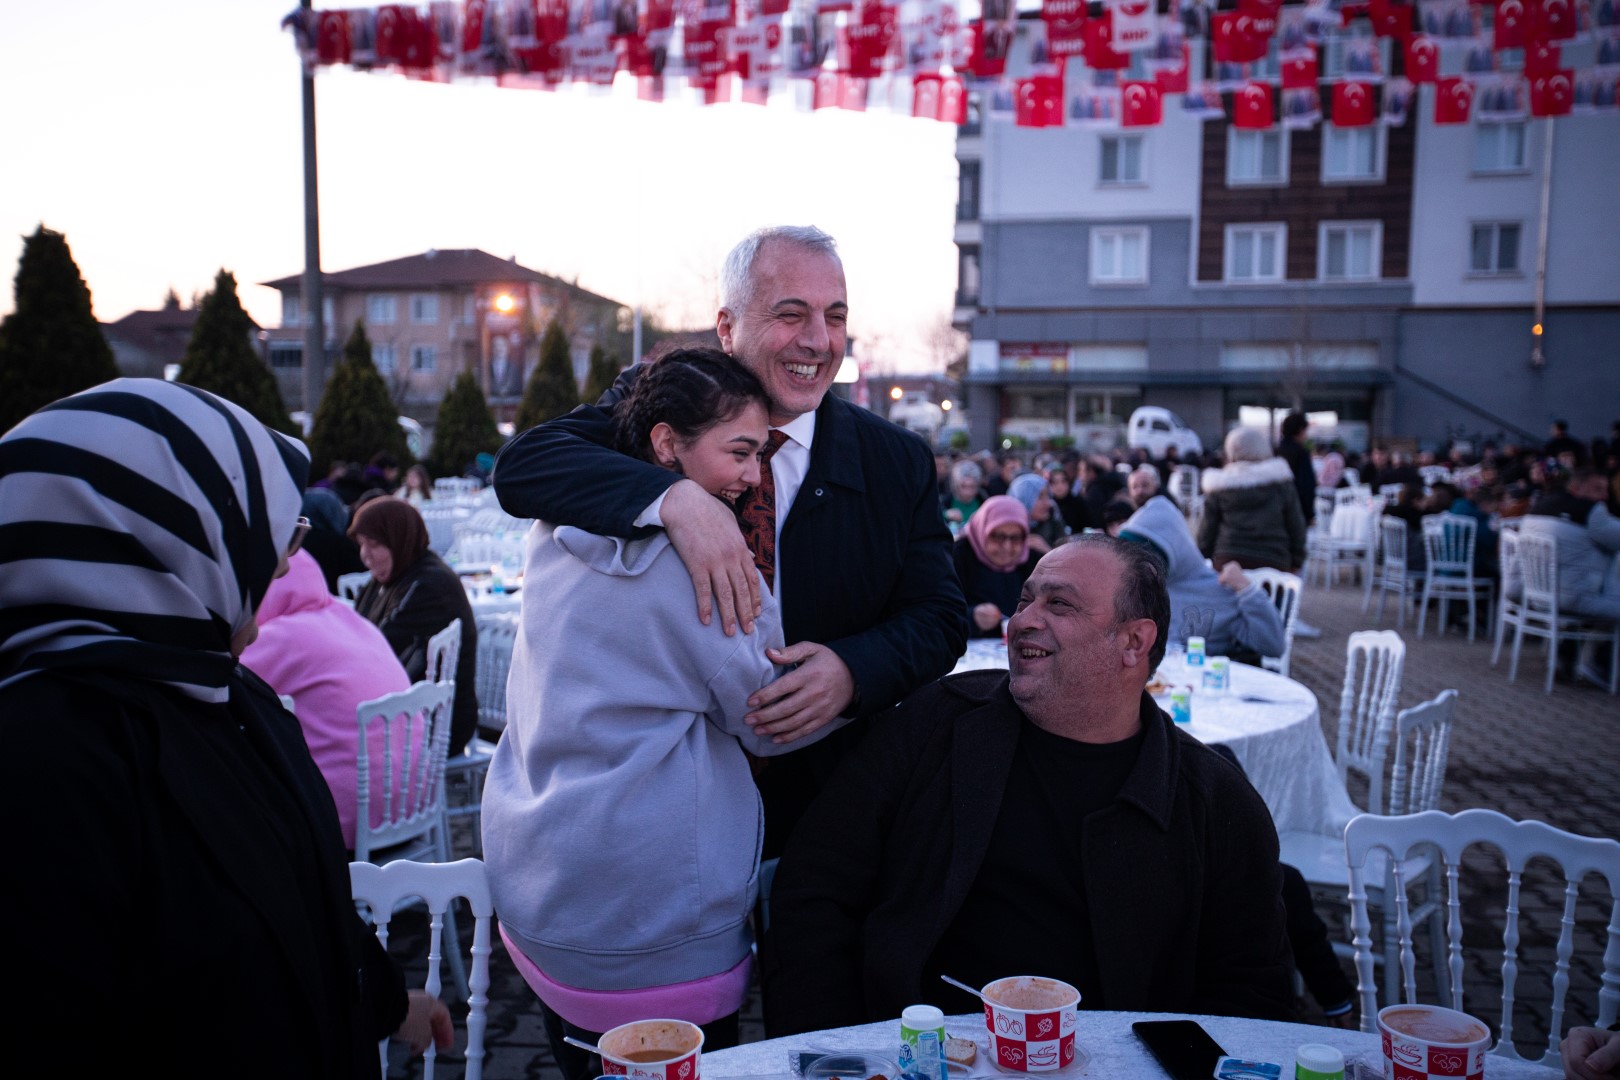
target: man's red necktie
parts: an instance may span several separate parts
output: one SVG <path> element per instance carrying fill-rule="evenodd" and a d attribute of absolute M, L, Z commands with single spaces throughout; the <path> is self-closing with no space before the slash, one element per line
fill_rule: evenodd
<path fill-rule="evenodd" d="M 776 535 L 775 485 L 770 460 L 787 439 L 785 432 L 773 429 L 769 433 L 769 441 L 762 454 L 760 483 L 747 494 L 740 515 L 740 522 L 744 538 L 764 579 L 767 589 L 773 589 L 776 558 Z"/>

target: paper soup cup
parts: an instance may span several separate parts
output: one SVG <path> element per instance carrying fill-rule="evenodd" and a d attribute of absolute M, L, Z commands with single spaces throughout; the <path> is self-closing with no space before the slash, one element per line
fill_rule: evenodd
<path fill-rule="evenodd" d="M 685 1021 L 669 1019 L 655 1019 L 626 1023 L 605 1033 L 598 1041 L 604 1075 L 629 1077 L 633 1080 L 698 1080 L 700 1052 L 704 1037 L 700 1027 Z"/>
<path fill-rule="evenodd" d="M 1491 1041 L 1490 1031 L 1484 1022 L 1464 1013 L 1434 1005 L 1388 1005 L 1378 1013 L 1378 1028 L 1381 1038 L 1385 1080 L 1480 1080 L 1484 1072 L 1484 1058 Z"/>
<path fill-rule="evenodd" d="M 1032 976 L 1015 976 L 994 981 L 983 987 L 986 1022 L 990 1035 L 992 1057 L 997 1067 L 1018 1072 L 1050 1072 L 1069 1065 L 1075 1060 L 1075 1033 L 1080 992 L 1071 985 L 1054 979 Z"/>

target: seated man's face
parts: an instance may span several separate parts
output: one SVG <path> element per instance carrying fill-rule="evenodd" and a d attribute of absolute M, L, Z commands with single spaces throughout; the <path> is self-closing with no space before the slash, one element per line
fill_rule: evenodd
<path fill-rule="evenodd" d="M 1113 680 L 1121 670 L 1120 642 L 1115 621 L 1114 591 L 1124 569 L 1114 554 L 1096 548 L 1070 545 L 1057 548 L 1040 561 L 1025 584 L 1007 632 L 1011 694 L 1025 711 L 1074 699 L 1098 680 Z"/>

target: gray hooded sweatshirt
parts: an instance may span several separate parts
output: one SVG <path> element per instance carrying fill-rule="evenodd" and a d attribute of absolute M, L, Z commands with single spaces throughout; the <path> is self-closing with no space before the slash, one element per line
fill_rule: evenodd
<path fill-rule="evenodd" d="M 1123 526 L 1121 535 L 1149 540 L 1167 560 L 1167 586 L 1171 604 L 1171 640 L 1183 641 L 1190 636 L 1204 636 L 1208 655 L 1226 655 L 1241 647 L 1264 656 L 1281 656 L 1285 644 L 1283 622 L 1270 597 L 1254 582 L 1237 594 L 1223 586 L 1198 549 L 1183 516 L 1167 498 L 1157 496 L 1147 501 Z"/>
<path fill-rule="evenodd" d="M 764 814 L 742 749 L 768 756 L 805 746 L 833 730 L 838 721 L 804 740 L 778 747 L 743 724 L 747 698 L 777 675 L 764 650 L 783 645 L 780 620 L 768 587 L 754 633 L 726 638 L 717 619 L 705 627 L 697 619 L 691 578 L 664 533 L 631 542 L 540 522 L 530 532 L 523 589 L 524 603 L 508 684 L 508 724 L 488 773 L 482 806 L 484 851 L 496 910 L 508 935 L 551 979 L 586 990 L 618 990 L 666 986 L 726 972 L 742 960 L 751 946 L 748 919 L 755 899 Z"/>

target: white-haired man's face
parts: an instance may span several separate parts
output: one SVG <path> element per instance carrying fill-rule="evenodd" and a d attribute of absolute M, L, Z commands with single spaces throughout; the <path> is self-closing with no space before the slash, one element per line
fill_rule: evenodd
<path fill-rule="evenodd" d="M 776 240 L 765 242 L 754 259 L 747 298 L 736 309 L 722 308 L 716 324 L 722 346 L 760 379 L 771 401 L 771 423 L 778 426 L 818 407 L 834 380 L 845 354 L 848 306 L 842 265 L 835 256 Z"/>

